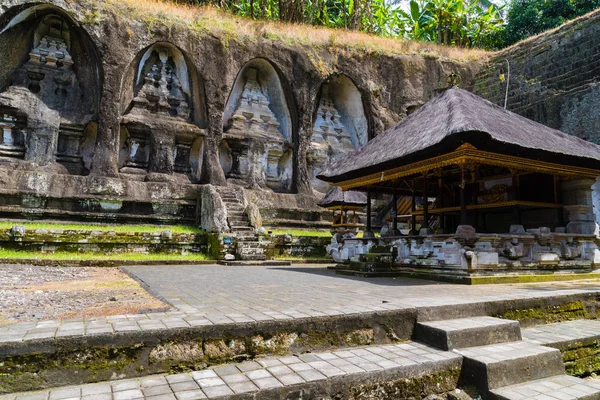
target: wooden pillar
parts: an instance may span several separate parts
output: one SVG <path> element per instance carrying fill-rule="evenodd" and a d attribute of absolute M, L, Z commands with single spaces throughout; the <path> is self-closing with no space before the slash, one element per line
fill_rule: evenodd
<path fill-rule="evenodd" d="M 460 225 L 468 225 L 467 214 L 465 194 L 466 181 L 465 178 L 465 172 L 464 167 L 461 167 L 461 182 L 459 186 L 460 190 Z"/>
<path fill-rule="evenodd" d="M 372 232 L 371 225 L 371 191 L 369 187 L 367 190 L 367 221 L 366 230 L 364 234 L 364 237 L 371 238 L 369 237 L 374 237 L 374 233 Z"/>
<path fill-rule="evenodd" d="M 422 228 L 429 228 L 429 220 L 428 199 L 428 176 L 426 172 L 423 177 L 424 177 L 423 196 L 423 218 L 424 220 Z"/>
<path fill-rule="evenodd" d="M 439 200 L 440 208 L 444 208 L 445 206 L 443 191 L 443 178 L 440 172 L 440 176 L 438 179 L 438 186 Z M 445 223 L 445 217 L 444 213 L 441 213 L 439 217 L 440 220 L 439 225 L 441 232 L 445 233 L 446 224 Z"/>
<path fill-rule="evenodd" d="M 560 193 L 558 186 L 560 180 L 560 176 L 553 176 L 554 184 L 554 203 L 557 204 L 561 204 L 562 201 Z M 558 226 L 565 226 L 564 221 L 563 207 L 559 208 L 557 208 L 557 220 Z"/>
<path fill-rule="evenodd" d="M 411 222 L 411 229 L 415 235 L 417 233 L 416 228 L 416 216 L 414 213 L 416 210 L 416 199 L 415 188 L 414 179 L 412 182 L 412 199 L 411 210 L 413 214 L 412 213 Z"/>
<path fill-rule="evenodd" d="M 392 213 L 393 219 L 393 226 L 392 228 L 394 237 L 397 233 L 397 201 L 398 203 L 397 194 L 397 190 L 395 185 L 394 183 L 393 196 L 393 208 L 392 210 L 393 214 Z"/>
<path fill-rule="evenodd" d="M 472 199 L 472 204 L 477 205 L 477 200 L 479 193 L 479 186 L 476 180 L 476 174 L 475 169 L 472 173 L 473 188 Z M 473 218 L 474 220 L 473 225 L 476 230 L 479 230 L 479 213 L 477 209 L 473 209 Z"/>
<path fill-rule="evenodd" d="M 517 172 L 514 172 L 512 177 L 514 192 L 515 201 L 520 199 L 520 180 L 518 175 Z M 518 205 L 515 205 L 513 212 L 513 223 L 517 225 L 521 225 L 521 213 L 520 209 Z"/>

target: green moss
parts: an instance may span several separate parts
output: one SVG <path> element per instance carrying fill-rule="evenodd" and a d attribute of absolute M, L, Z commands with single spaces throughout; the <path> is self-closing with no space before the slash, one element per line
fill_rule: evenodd
<path fill-rule="evenodd" d="M 273 236 L 284 235 L 291 235 L 297 237 L 325 237 L 330 238 L 332 237 L 331 233 L 327 230 L 312 230 L 308 229 L 304 230 L 286 229 L 270 229 L 269 231 Z"/>
<path fill-rule="evenodd" d="M 342 342 L 339 336 L 336 332 L 328 330 L 310 330 L 300 335 L 298 341 L 304 348 L 311 349 L 322 349 L 334 347 L 339 347 L 342 343 Z"/>
<path fill-rule="evenodd" d="M 571 362 L 566 362 L 565 365 L 566 373 L 573 376 L 584 377 L 600 371 L 600 357 L 597 355 L 593 356 L 581 358 Z"/>
<path fill-rule="evenodd" d="M 566 362 L 575 361 L 581 359 L 595 356 L 599 354 L 600 352 L 599 346 L 597 344 L 590 346 L 583 346 L 579 347 L 569 350 L 563 352 L 563 360 Z"/>
<path fill-rule="evenodd" d="M 34 388 L 40 388 L 44 387 L 44 380 L 38 375 L 34 373 L 16 373 L 12 374 L 0 374 L 0 394 L 5 393 L 11 393 L 28 391 Z"/>
<path fill-rule="evenodd" d="M 210 259 L 219 259 L 220 245 L 219 240 L 219 236 L 216 234 L 208 234 L 207 237 L 208 247 L 207 254 Z"/>
<path fill-rule="evenodd" d="M 25 251 L 4 249 L 0 249 L 0 260 L 33 260 L 82 261 L 155 261 L 202 261 L 212 259 L 201 253 L 193 253 L 185 255 L 174 253 L 139 253 L 135 252 L 113 253 L 91 252 L 66 252 L 62 251 L 45 253 L 36 251 Z"/>
<path fill-rule="evenodd" d="M 429 395 L 442 393 L 450 391 L 456 388 L 460 374 L 460 368 L 448 368 L 446 370 L 413 378 L 390 381 L 379 382 L 363 385 L 351 387 L 349 398 L 351 400 L 388 399 L 395 399 L 424 398 Z"/>
<path fill-rule="evenodd" d="M 573 273 L 571 274 L 557 274 L 523 275 L 505 276 L 473 277 L 469 278 L 471 284 L 500 284 L 523 283 L 541 283 L 545 282 L 581 280 L 594 279 L 592 280 L 600 279 L 600 273 Z"/>
<path fill-rule="evenodd" d="M 0 392 L 13 392 L 38 389 L 54 385 L 57 376 L 62 376 L 64 381 L 73 382 L 72 376 L 77 376 L 76 381 L 85 382 L 101 379 L 108 379 L 115 373 L 122 373 L 127 369 L 139 364 L 144 343 L 134 344 L 134 345 L 118 347 L 99 347 L 81 348 L 70 350 L 61 350 L 51 355 L 39 353 L 34 353 L 16 356 L 5 356 L 0 359 Z"/>
<path fill-rule="evenodd" d="M 537 323 L 551 323 L 581 319 L 592 319 L 597 317 L 594 311 L 588 311 L 583 301 L 575 301 L 556 306 L 551 306 L 543 308 L 536 308 L 509 310 L 496 316 L 501 318 L 519 321 L 523 324 L 529 325 Z"/>

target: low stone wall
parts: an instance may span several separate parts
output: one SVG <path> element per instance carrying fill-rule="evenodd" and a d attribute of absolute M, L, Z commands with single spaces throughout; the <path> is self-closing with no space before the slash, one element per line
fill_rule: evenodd
<path fill-rule="evenodd" d="M 0 394 L 65 385 L 109 380 L 115 377 L 133 377 L 159 373 L 178 372 L 203 369 L 211 365 L 248 360 L 267 355 L 299 354 L 338 347 L 359 346 L 392 343 L 410 339 L 416 318 L 416 310 L 411 309 L 358 315 L 329 317 L 325 320 L 321 318 L 305 318 L 293 321 L 285 320 L 256 323 L 245 323 L 169 329 L 150 329 L 141 331 L 112 333 L 81 337 L 66 337 L 49 340 L 0 343 Z"/>
<path fill-rule="evenodd" d="M 300 354 L 336 348 L 400 342 L 412 339 L 416 321 L 428 321 L 477 315 L 494 315 L 506 317 L 518 310 L 548 310 L 553 309 L 570 310 L 574 304 L 585 309 L 587 313 L 574 313 L 577 318 L 597 318 L 598 295 L 587 293 L 540 298 L 529 298 L 475 303 L 453 304 L 331 316 L 226 324 L 206 325 L 207 321 L 190 319 L 190 326 L 180 328 L 182 320 L 169 329 L 160 321 L 141 316 L 145 323 L 135 330 L 130 327 L 136 326 L 134 319 L 123 323 L 121 330 L 82 336 L 64 336 L 53 338 L 29 338 L 25 340 L 0 342 L 0 393 L 5 393 L 121 378 L 144 376 L 157 373 L 178 372 L 203 369 L 207 366 L 253 359 L 268 355 Z M 351 392 L 354 399 L 373 398 L 379 392 L 390 398 L 401 389 L 413 393 L 440 393 L 454 388 L 459 370 L 454 369 L 416 381 L 385 379 L 390 382 L 353 382 Z M 438 382 L 444 390 L 437 391 L 430 389 Z"/>
<path fill-rule="evenodd" d="M 50 218 L 60 220 L 99 221 L 107 222 L 165 224 L 192 224 L 196 222 L 199 192 L 203 186 L 172 182 L 140 182 L 117 178 L 63 175 L 37 171 L 3 170 L 0 177 L 0 216 L 16 218 Z"/>
<path fill-rule="evenodd" d="M 326 247 L 331 241 L 331 237 L 317 237 L 303 236 L 281 235 L 272 236 L 272 243 L 271 245 L 274 258 L 292 258 L 315 259 L 325 259 L 330 258 L 326 251 Z"/>
<path fill-rule="evenodd" d="M 49 252 L 61 251 L 72 252 L 86 251 L 108 253 L 134 252 L 139 253 L 175 253 L 179 254 L 198 253 L 210 254 L 212 250 L 210 245 L 213 234 L 203 233 L 175 233 L 170 230 L 165 230 L 161 232 L 129 232 L 47 229 L 27 229 L 23 226 L 15 226 L 10 229 L 0 230 L 0 248 L 22 250 Z"/>
<path fill-rule="evenodd" d="M 519 321 L 520 325 L 524 328 L 542 324 L 547 324 L 574 320 L 587 319 L 595 319 L 599 318 L 598 311 L 600 307 L 600 302 L 598 298 L 590 298 L 583 300 L 576 300 L 564 303 L 552 304 L 522 308 L 517 307 L 506 310 L 493 316 L 501 318 Z"/>
<path fill-rule="evenodd" d="M 328 229 L 331 227 L 332 215 L 331 211 L 325 210 L 308 210 L 284 208 L 260 208 L 261 217 L 263 218 L 263 226 L 276 228 L 286 227 L 292 228 L 306 227 L 304 228 Z"/>

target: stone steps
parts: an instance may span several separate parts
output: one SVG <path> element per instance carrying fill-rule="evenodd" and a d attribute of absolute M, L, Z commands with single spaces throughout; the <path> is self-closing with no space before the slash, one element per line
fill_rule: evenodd
<path fill-rule="evenodd" d="M 421 322 L 417 323 L 415 330 L 415 336 L 422 342 L 446 350 L 487 345 L 521 340 L 520 324 L 516 321 L 505 320 L 486 316 L 481 317 L 463 318 L 439 321 Z"/>
<path fill-rule="evenodd" d="M 460 382 L 461 386 L 474 386 L 485 399 L 549 399 L 540 393 L 527 397 L 534 392 L 521 390 L 521 386 L 526 387 L 534 382 L 549 382 L 558 377 L 565 377 L 565 368 L 561 352 L 557 349 L 547 347 L 528 341 L 522 341 L 519 322 L 483 316 L 435 321 L 417 322 L 413 338 L 442 349 L 451 350 L 463 356 Z M 524 397 L 514 397 L 514 393 Z M 512 390 L 513 387 L 518 387 L 516 391 Z"/>
<path fill-rule="evenodd" d="M 238 232 L 242 231 L 249 232 L 253 232 L 254 230 L 255 229 L 248 225 L 230 225 L 231 230 L 234 232 Z"/>
<path fill-rule="evenodd" d="M 591 381 L 565 375 L 559 375 L 544 379 L 508 386 L 491 391 L 496 400 L 545 400 L 563 399 L 566 400 L 596 400 L 600 399 L 600 381 Z"/>
<path fill-rule="evenodd" d="M 241 260 L 243 261 L 238 260 L 228 261 L 222 260 L 217 262 L 219 265 L 236 266 L 290 266 L 292 262 L 288 261 L 263 260 Z"/>
<path fill-rule="evenodd" d="M 424 391 L 429 391 L 433 394 L 453 390 L 456 386 L 461 359 L 459 355 L 416 343 L 404 343 L 379 346 L 344 348 L 332 351 L 302 354 L 298 356 L 271 357 L 234 364 L 227 364 L 195 372 L 170 375 L 156 375 L 140 378 L 56 388 L 37 392 L 21 393 L 0 396 L 0 400 L 14 400 L 18 398 L 45 399 L 105 399 L 109 400 L 132 399 L 186 399 L 241 398 L 246 399 L 307 398 L 348 398 L 358 392 L 366 398 L 396 398 L 399 389 L 410 398 L 421 398 Z M 435 383 L 426 388 L 421 382 L 425 376 L 436 377 Z"/>
<path fill-rule="evenodd" d="M 503 387 L 564 374 L 565 370 L 561 354 L 559 350 L 522 341 L 497 344 L 453 350 L 464 357 L 463 362 L 462 377 L 463 381 L 468 382 L 478 388 L 481 393 L 487 393 L 492 390 Z"/>

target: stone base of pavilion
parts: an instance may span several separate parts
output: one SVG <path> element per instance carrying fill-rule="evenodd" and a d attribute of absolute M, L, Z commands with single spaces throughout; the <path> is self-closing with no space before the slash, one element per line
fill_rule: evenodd
<path fill-rule="evenodd" d="M 600 240 L 596 235 L 552 232 L 547 228 L 525 230 L 517 229 L 523 233 L 494 234 L 484 233 L 477 233 L 469 226 L 462 226 L 453 234 L 427 235 L 353 239 L 345 240 L 343 244 L 344 253 L 348 256 L 347 261 L 339 262 L 335 269 L 341 274 L 369 277 L 381 277 L 404 276 L 464 283 L 501 283 L 600 278 Z"/>

